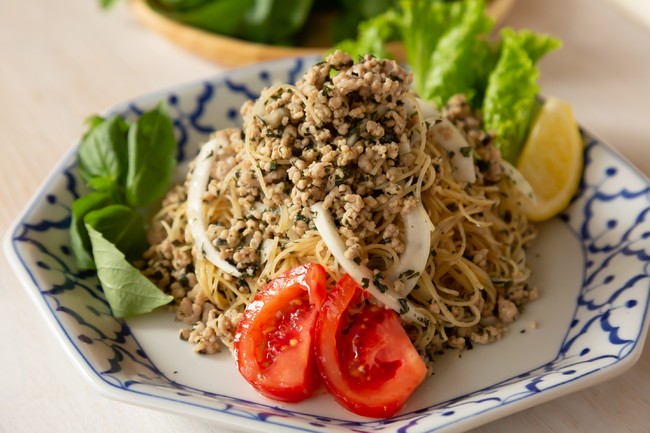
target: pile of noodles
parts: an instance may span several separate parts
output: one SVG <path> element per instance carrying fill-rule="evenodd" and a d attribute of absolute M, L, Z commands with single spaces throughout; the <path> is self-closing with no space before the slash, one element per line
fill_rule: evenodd
<path fill-rule="evenodd" d="M 183 188 L 183 198 L 161 210 L 165 220 L 165 241 L 180 249 L 191 250 L 195 280 L 219 314 L 240 313 L 265 283 L 287 270 L 304 263 L 321 263 L 333 282 L 348 271 L 371 295 L 372 301 L 398 311 L 416 348 L 426 359 L 445 347 L 469 348 L 473 342 L 492 342 L 514 317 L 501 310 L 519 309 L 536 294 L 527 284 L 530 272 L 526 259 L 526 248 L 535 234 L 521 210 L 525 194 L 515 171 L 501 160 L 491 135 L 482 131 L 480 115 L 470 110 L 461 96 L 440 112 L 416 98 L 408 88 L 408 79 L 401 84 L 397 107 L 404 111 L 406 144 L 401 142 L 397 162 L 377 164 L 366 176 L 376 176 L 399 164 L 398 172 L 376 188 L 391 192 L 390 201 L 376 205 L 369 217 L 373 224 L 346 230 L 340 214 L 347 204 L 342 196 L 328 196 L 329 189 L 339 188 L 329 180 L 320 185 L 320 194 L 299 200 L 288 170 L 302 156 L 294 150 L 285 158 L 275 159 L 268 147 L 277 145 L 287 120 L 273 119 L 274 111 L 299 127 L 304 123 L 326 128 L 321 108 L 338 90 L 337 85 L 347 72 L 353 80 L 356 64 L 341 61 L 338 52 L 295 86 L 284 84 L 265 89 L 258 100 L 243 107 L 244 123 L 241 131 L 225 130 L 215 134 L 195 159 Z M 275 215 L 272 230 L 265 224 L 267 235 L 253 242 L 250 235 L 242 235 L 242 244 L 253 248 L 257 258 L 253 264 L 243 265 L 234 254 L 238 250 L 221 246 L 218 232 L 231 229 L 238 221 L 258 220 L 271 207 Z M 332 141 L 319 141 L 314 130 L 295 139 L 311 137 L 310 147 L 332 145 Z M 387 70 L 383 60 L 366 58 L 364 67 Z M 397 227 L 396 242 L 390 243 L 385 237 L 387 227 Z M 242 187 L 241 174 L 247 175 L 254 191 Z M 275 178 L 269 167 L 286 169 Z M 225 158 L 231 158 L 231 164 L 216 166 Z"/>

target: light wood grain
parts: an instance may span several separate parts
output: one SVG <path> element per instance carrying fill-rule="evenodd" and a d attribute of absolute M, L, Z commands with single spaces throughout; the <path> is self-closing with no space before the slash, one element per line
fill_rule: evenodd
<path fill-rule="evenodd" d="M 95 1 L 61 0 L 5 0 L 0 17 L 0 191 L 0 230 L 3 234 L 51 170 L 77 140 L 85 117 L 126 99 L 164 87 L 205 77 L 223 69 L 213 63 L 191 54 L 142 26 L 123 2 L 111 13 L 101 13 Z M 648 119 L 650 95 L 650 33 L 603 0 L 522 0 L 517 3 L 504 23 L 552 33 L 564 39 L 565 47 L 542 62 L 542 92 L 572 101 L 578 120 L 617 149 L 646 175 L 650 174 L 650 123 Z M 3 257 L 0 261 L 0 391 L 0 433 L 136 432 L 231 433 L 217 425 L 120 403 L 102 397 L 93 390 L 64 353 Z M 650 397 L 650 348 L 648 344 L 636 366 L 610 381 L 488 424 L 475 430 L 480 433 L 559 432 L 648 432 Z"/>

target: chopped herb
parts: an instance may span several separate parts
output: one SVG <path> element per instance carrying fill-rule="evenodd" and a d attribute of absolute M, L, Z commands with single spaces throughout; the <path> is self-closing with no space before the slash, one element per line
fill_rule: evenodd
<path fill-rule="evenodd" d="M 395 142 L 397 142 L 397 138 L 396 138 L 395 134 L 391 133 L 387 133 L 382 137 L 380 139 L 380 143 L 383 144 L 389 144 Z"/>
<path fill-rule="evenodd" d="M 399 274 L 398 279 L 403 279 L 410 280 L 408 279 L 418 278 L 420 274 L 417 272 L 413 270 L 407 270 Z"/>
<path fill-rule="evenodd" d="M 407 300 L 404 298 L 400 298 L 399 301 L 400 305 L 400 309 L 399 314 L 404 315 L 402 314 L 406 314 L 410 309 Z"/>
<path fill-rule="evenodd" d="M 347 138 L 348 137 L 354 136 L 359 134 L 359 125 L 356 125 L 354 126 L 348 130 Z"/>
<path fill-rule="evenodd" d="M 491 166 L 491 162 L 483 159 L 480 159 L 476 161 L 476 164 L 479 169 L 480 172 L 483 173 L 487 172 L 490 168 Z"/>
<path fill-rule="evenodd" d="M 385 293 L 388 289 L 388 287 L 382 282 L 383 278 L 383 276 L 381 272 L 375 272 L 373 275 L 373 282 L 378 289 L 381 293 Z"/>
<path fill-rule="evenodd" d="M 351 174 L 348 170 L 344 168 L 340 168 L 335 171 L 335 186 L 340 186 L 338 185 L 346 184 L 348 180 L 351 176 Z"/>
<path fill-rule="evenodd" d="M 295 220 L 296 222 L 301 221 L 306 222 L 304 223 L 308 224 L 312 221 L 311 220 L 310 218 L 305 216 L 302 214 L 302 210 L 299 210 L 295 218 Z"/>
<path fill-rule="evenodd" d="M 506 289 L 512 287 L 513 283 L 513 281 L 509 279 L 493 279 L 492 282 L 493 284 L 502 286 Z"/>

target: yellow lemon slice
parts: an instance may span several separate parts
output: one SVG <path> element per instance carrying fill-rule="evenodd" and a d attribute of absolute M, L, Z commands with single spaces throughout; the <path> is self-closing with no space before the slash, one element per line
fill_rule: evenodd
<path fill-rule="evenodd" d="M 537 118 L 534 122 L 520 157 L 517 164 L 517 168 L 524 176 L 535 192 L 536 200 L 525 205 L 525 211 L 530 221 L 543 221 L 556 215 L 567 206 L 578 188 L 582 172 L 584 143 L 582 139 L 570 104 L 555 98 L 549 98 L 543 105 Z"/>

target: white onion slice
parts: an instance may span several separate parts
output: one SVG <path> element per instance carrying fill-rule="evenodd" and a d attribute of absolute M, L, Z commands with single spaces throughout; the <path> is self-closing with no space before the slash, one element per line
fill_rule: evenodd
<path fill-rule="evenodd" d="M 207 237 L 205 223 L 202 210 L 203 204 L 202 197 L 206 190 L 210 176 L 210 170 L 215 157 L 216 152 L 224 143 L 218 138 L 213 138 L 202 147 L 197 158 L 188 189 L 187 212 L 188 226 L 198 251 L 208 260 L 218 268 L 231 275 L 238 278 L 242 275 L 232 264 L 220 258 L 219 254 Z"/>
<path fill-rule="evenodd" d="M 416 100 L 420 107 L 421 114 L 424 119 L 431 118 L 439 118 L 442 116 L 435 103 L 418 98 Z"/>
<path fill-rule="evenodd" d="M 401 296 L 406 296 L 412 291 L 425 268 L 430 254 L 431 233 L 422 204 L 418 202 L 418 205 L 411 210 L 404 216 L 405 248 L 400 257 L 399 264 L 395 269 L 388 277 L 390 281 L 402 280 L 404 286 L 403 290 L 399 292 Z"/>
<path fill-rule="evenodd" d="M 436 141 L 450 156 L 452 168 L 452 174 L 457 180 L 472 183 L 476 182 L 476 175 L 473 157 L 469 144 L 463 135 L 453 123 L 447 119 L 440 117 L 426 119 L 431 124 L 430 128 Z"/>
<path fill-rule="evenodd" d="M 505 160 L 501 160 L 500 163 L 501 168 L 504 174 L 510 178 L 514 185 L 528 204 L 534 204 L 537 199 L 536 195 L 532 187 L 521 172 L 515 168 L 512 164 Z"/>
<path fill-rule="evenodd" d="M 311 206 L 312 213 L 314 214 L 314 222 L 319 233 L 331 253 L 342 268 L 347 273 L 377 301 L 384 306 L 398 312 L 404 320 L 412 322 L 427 323 L 429 319 L 424 315 L 418 311 L 419 308 L 407 300 L 390 289 L 383 292 L 373 283 L 373 273 L 368 267 L 356 263 L 345 257 L 346 246 L 336 227 L 329 211 L 323 207 L 322 201 Z"/>

